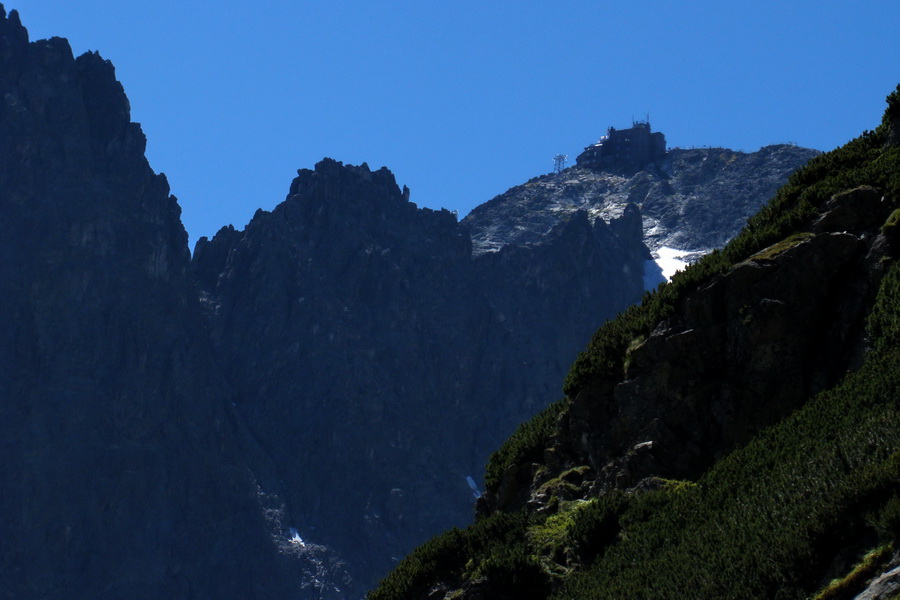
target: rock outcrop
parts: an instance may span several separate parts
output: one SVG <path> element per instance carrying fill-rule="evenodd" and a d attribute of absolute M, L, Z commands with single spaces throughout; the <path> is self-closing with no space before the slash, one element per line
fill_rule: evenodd
<path fill-rule="evenodd" d="M 887 600 L 900 596 L 900 556 L 896 552 L 890 559 L 883 569 L 883 572 L 878 575 L 868 582 L 864 590 L 853 598 L 853 600 Z"/>
<path fill-rule="evenodd" d="M 831 387 L 862 364 L 866 348 L 865 319 L 870 312 L 891 244 L 878 228 L 891 212 L 880 191 L 864 186 L 834 196 L 808 230 L 745 259 L 683 299 L 674 315 L 661 321 L 649 335 L 633 338 L 625 355 L 623 371 L 593 382 L 574 397 L 548 455 L 555 464 L 532 478 L 518 470 L 512 470 L 498 490 L 489 490 L 482 502 L 482 511 L 513 510 L 541 502 L 541 491 L 546 483 L 572 467 L 589 466 L 579 471 L 578 482 L 595 494 L 614 489 L 628 489 L 651 477 L 695 480 L 718 459 L 749 441 L 766 426 L 780 421 L 817 393 Z"/>
<path fill-rule="evenodd" d="M 631 487 L 649 475 L 694 480 L 719 457 L 749 441 L 760 429 L 787 416 L 815 393 L 834 386 L 846 372 L 862 363 L 864 321 L 877 289 L 878 275 L 865 268 L 871 244 L 847 232 L 828 232 L 790 242 L 787 247 L 762 253 L 740 264 L 693 295 L 679 314 L 661 323 L 647 339 L 637 341 L 629 351 L 626 370 L 620 380 L 608 382 L 610 394 L 588 394 L 574 402 L 568 427 L 577 452 L 590 456 L 600 474 L 599 487 Z M 631 453 L 643 443 L 646 451 Z"/>

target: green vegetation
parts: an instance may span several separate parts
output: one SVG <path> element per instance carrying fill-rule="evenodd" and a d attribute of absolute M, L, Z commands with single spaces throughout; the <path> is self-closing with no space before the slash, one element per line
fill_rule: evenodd
<path fill-rule="evenodd" d="M 568 401 L 564 399 L 551 404 L 540 413 L 530 420 L 520 425 L 514 433 L 491 457 L 486 468 L 485 481 L 486 489 L 497 489 L 506 470 L 512 465 L 533 462 L 540 462 L 543 458 L 543 451 L 548 445 L 547 441 L 556 428 L 556 424 L 559 416 L 568 405 Z"/>
<path fill-rule="evenodd" d="M 530 522 L 524 512 L 510 514 L 498 512 L 464 530 L 452 529 L 424 544 L 403 560 L 381 583 L 379 588 L 369 594 L 369 600 L 407 599 L 424 595 L 432 585 L 442 581 L 450 585 L 460 585 L 462 581 L 488 578 L 495 585 L 520 598 L 545 598 L 548 592 L 539 563 L 527 546 L 527 533 Z"/>
<path fill-rule="evenodd" d="M 876 350 L 884 352 L 897 351 L 900 347 L 900 310 L 896 307 L 900 306 L 900 279 L 897 275 L 897 267 L 893 266 L 882 280 L 879 293 L 867 320 L 867 332 L 872 340 Z"/>
<path fill-rule="evenodd" d="M 559 502 L 558 512 L 530 527 L 528 531 L 528 541 L 544 573 L 552 577 L 567 576 L 572 568 L 581 565 L 580 553 L 574 543 L 576 525 L 584 520 L 580 514 L 597 504 L 597 499 L 589 500 L 579 500 Z"/>
<path fill-rule="evenodd" d="M 814 596 L 813 600 L 849 600 L 856 596 L 863 588 L 867 580 L 876 575 L 890 557 L 893 551 L 892 545 L 884 545 L 868 553 L 863 558 L 845 577 L 834 580 Z"/>
<path fill-rule="evenodd" d="M 558 598 L 803 598 L 820 585 L 819 579 L 842 546 L 872 534 L 872 528 L 861 515 L 881 508 L 897 492 L 900 472 L 900 357 L 887 352 L 847 379 L 841 386 L 816 398 L 791 417 L 757 437 L 751 444 L 722 460 L 695 485 L 630 496 L 618 519 L 619 533 L 600 559 L 568 580 Z M 584 539 L 609 535 L 609 517 L 601 530 L 580 533 Z"/>
<path fill-rule="evenodd" d="M 897 209 L 889 216 L 882 228 L 882 232 L 885 233 L 895 231 L 896 226 L 900 225 L 900 209 Z"/>
<path fill-rule="evenodd" d="M 771 260 L 786 251 L 813 237 L 813 234 L 809 232 L 803 232 L 792 235 L 781 241 L 766 248 L 750 257 L 751 260 L 758 261 L 762 261 Z"/>
<path fill-rule="evenodd" d="M 878 534 L 881 539 L 890 541 L 894 545 L 900 544 L 900 497 L 893 495 L 875 516 L 868 521 Z"/>
<path fill-rule="evenodd" d="M 590 499 L 572 501 L 566 472 L 546 482 L 545 497 L 559 491 L 556 502 L 538 514 L 496 512 L 465 530 L 450 531 L 415 551 L 369 596 L 373 600 L 421 598 L 438 582 L 453 590 L 465 585 L 495 586 L 483 590 L 486 598 L 552 598 L 558 600 L 630 598 L 836 599 L 852 597 L 881 568 L 900 541 L 900 261 L 882 261 L 885 272 L 866 324 L 870 347 L 863 365 L 833 388 L 818 395 L 787 418 L 761 432 L 750 443 L 720 460 L 696 482 L 659 481 L 653 492 L 612 491 Z M 891 214 L 882 231 L 897 227 L 900 216 L 900 147 L 887 145 L 890 123 L 900 122 L 900 85 L 888 99 L 890 107 L 880 128 L 812 161 L 794 175 L 770 202 L 727 247 L 702 259 L 600 329 L 573 366 L 564 384 L 567 397 L 583 402 L 621 378 L 630 350 L 637 346 L 699 286 L 743 260 L 767 260 L 803 240 L 824 203 L 836 193 L 866 184 L 883 191 Z M 571 404 L 566 400 L 556 403 L 518 430 L 490 460 L 486 483 L 495 492 L 510 466 L 541 462 L 560 417 Z M 831 568 L 849 556 L 863 557 L 847 574 L 829 583 Z"/>
<path fill-rule="evenodd" d="M 882 120 L 882 126 L 887 128 L 900 126 L 900 85 L 898 85 L 896 89 L 886 98 L 888 106 Z M 895 136 L 897 133 L 895 129 Z"/>

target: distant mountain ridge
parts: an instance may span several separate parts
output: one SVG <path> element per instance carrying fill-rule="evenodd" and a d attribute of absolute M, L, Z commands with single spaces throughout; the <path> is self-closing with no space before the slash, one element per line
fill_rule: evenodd
<path fill-rule="evenodd" d="M 636 205 L 642 213 L 645 244 L 654 252 L 664 247 L 690 252 L 704 252 L 722 246 L 733 237 L 775 192 L 790 174 L 820 153 L 814 150 L 784 144 L 764 147 L 755 152 L 747 153 L 720 148 L 671 149 L 659 160 L 645 164 L 637 170 L 602 169 L 589 164 L 570 167 L 559 173 L 546 174 L 515 187 L 472 210 L 463 221 L 471 230 L 475 254 L 494 251 L 508 244 L 535 245 L 561 219 L 576 211 L 585 210 L 591 218 L 615 219 L 629 203 Z"/>

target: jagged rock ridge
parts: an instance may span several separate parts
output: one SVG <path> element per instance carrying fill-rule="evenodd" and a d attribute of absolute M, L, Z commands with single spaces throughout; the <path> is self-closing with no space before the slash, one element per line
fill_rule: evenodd
<path fill-rule="evenodd" d="M 144 157 L 145 135 L 129 118 L 129 104 L 109 62 L 92 52 L 74 59 L 67 41 L 58 38 L 30 43 L 16 13 L 0 8 L 0 240 L 0 397 L 0 596 L 12 598 L 163 598 L 284 597 L 302 586 L 304 562 L 279 552 L 271 537 L 280 535 L 264 517 L 255 479 L 243 456 L 255 450 L 230 411 L 231 391 L 213 357 L 190 274 L 186 234 L 179 220 L 180 211 L 164 177 L 153 173 Z"/>
<path fill-rule="evenodd" d="M 238 410 L 276 465 L 286 499 L 302 536 L 328 545 L 355 567 L 362 591 L 385 573 L 392 563 L 436 531 L 469 522 L 473 500 L 465 477 L 480 474 L 489 453 L 524 417 L 538 411 L 548 397 L 556 397 L 560 379 L 588 331 L 641 297 L 645 247 L 641 241 L 640 214 L 633 208 L 611 224 L 577 213 L 546 236 L 543 244 L 529 248 L 512 246 L 473 260 L 469 234 L 450 212 L 418 209 L 398 187 L 391 172 L 324 160 L 313 170 L 300 170 L 287 199 L 271 212 L 259 211 L 242 233 L 226 227 L 210 241 L 201 238 L 195 250 L 194 269 L 218 353 L 238 396 Z"/>

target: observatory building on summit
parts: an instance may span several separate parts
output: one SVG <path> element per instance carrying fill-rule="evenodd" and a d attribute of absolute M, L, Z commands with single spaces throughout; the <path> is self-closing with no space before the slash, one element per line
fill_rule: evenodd
<path fill-rule="evenodd" d="M 579 166 L 590 166 L 608 169 L 616 169 L 635 170 L 664 157 L 666 153 L 666 143 L 664 134 L 660 132 L 651 132 L 649 120 L 633 122 L 631 128 L 618 130 L 610 126 L 606 134 L 596 143 L 585 148 L 584 152 L 577 157 L 576 162 Z"/>

